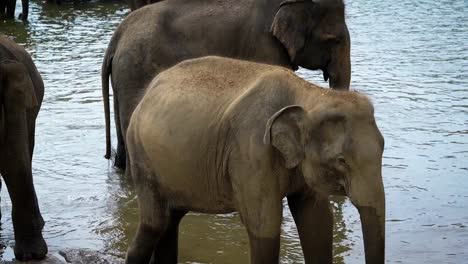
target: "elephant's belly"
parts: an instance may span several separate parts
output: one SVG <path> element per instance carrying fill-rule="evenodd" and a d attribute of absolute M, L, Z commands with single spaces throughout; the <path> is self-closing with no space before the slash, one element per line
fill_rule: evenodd
<path fill-rule="evenodd" d="M 162 194 L 172 208 L 177 208 L 204 213 L 226 213 L 236 211 L 233 200 L 232 188 L 225 175 L 216 175 L 216 171 L 211 171 L 204 166 L 204 161 L 196 158 L 197 156 L 188 156 L 181 153 L 170 153 L 166 152 L 164 156 L 160 155 L 157 159 L 153 154 L 152 162 L 154 170 L 152 174 L 155 179 L 155 183 L 161 191 Z"/>
<path fill-rule="evenodd" d="M 160 171 L 161 175 L 157 177 L 157 183 L 163 191 L 163 194 L 172 208 L 178 208 L 203 213 L 227 213 L 235 211 L 231 189 L 226 186 L 220 186 L 218 182 L 205 179 L 207 178 L 197 174 L 180 174 L 176 171 L 176 175 L 163 170 Z M 182 175 L 187 175 L 184 177 L 180 176 Z"/>

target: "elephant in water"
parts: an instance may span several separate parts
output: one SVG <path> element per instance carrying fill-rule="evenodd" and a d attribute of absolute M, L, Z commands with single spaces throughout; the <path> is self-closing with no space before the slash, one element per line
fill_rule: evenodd
<path fill-rule="evenodd" d="M 15 240 L 14 252 L 17 260 L 43 259 L 47 253 L 47 245 L 43 238 L 42 233 L 44 222 L 40 212 L 33 182 L 31 164 L 34 147 L 35 123 L 42 101 L 44 93 L 44 87 L 42 79 L 27 51 L 4 36 L 0 35 L 0 173 L 6 183 L 12 203 L 12 218 Z"/>
<path fill-rule="evenodd" d="M 333 216 L 329 206 L 329 195 L 347 195 L 359 211 L 363 228 L 366 264 L 383 264 L 385 247 L 385 197 L 381 171 L 384 140 L 375 122 L 373 106 L 366 97 L 356 92 L 340 92 L 315 86 L 296 76 L 293 71 L 278 66 L 218 57 L 204 57 L 183 62 L 159 74 L 150 84 L 144 96 L 132 115 L 127 135 L 129 166 L 126 172 L 132 179 L 139 199 L 140 223 L 136 236 L 127 253 L 127 263 L 148 263 L 151 257 L 158 263 L 177 263 L 177 241 L 178 225 L 182 217 L 189 211 L 205 213 L 221 213 L 238 212 L 249 236 L 251 263 L 278 263 L 282 214 L 282 199 L 286 196 L 297 227 L 306 263 L 332 263 L 332 242 Z"/>
<path fill-rule="evenodd" d="M 125 137 L 131 115 L 149 83 L 156 74 L 184 60 L 211 55 L 215 55 L 284 66 L 295 70 L 300 66 L 313 70 L 322 69 L 325 80 L 330 80 L 330 87 L 337 89 L 349 89 L 351 71 L 350 58 L 350 39 L 344 16 L 344 5 L 342 0 L 212 0 L 189 1 L 184 0 L 171 0 L 149 5 L 132 12 L 120 25 L 115 32 L 106 52 L 102 67 L 102 84 L 106 123 L 106 159 L 111 157 L 109 94 L 109 74 L 113 90 L 115 124 L 118 142 L 115 166 L 125 169 L 126 159 Z"/>

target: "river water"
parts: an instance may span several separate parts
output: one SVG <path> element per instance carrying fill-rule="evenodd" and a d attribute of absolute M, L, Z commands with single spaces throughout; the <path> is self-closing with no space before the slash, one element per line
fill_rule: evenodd
<path fill-rule="evenodd" d="M 347 20 L 352 40 L 353 88 L 369 95 L 375 104 L 377 122 L 386 139 L 383 170 L 387 199 L 387 241 L 386 254 L 388 263 L 468 263 L 468 2 L 464 0 L 442 1 L 405 0 L 399 2 L 378 0 L 374 1 L 354 0 L 347 3 Z M 0 32 L 15 37 L 32 55 L 45 83 L 45 97 L 37 124 L 33 171 L 39 201 L 46 224 L 44 234 L 52 253 L 69 248 L 86 248 L 117 256 L 123 257 L 135 230 L 138 217 L 137 205 L 132 191 L 120 173 L 104 157 L 104 120 L 100 86 L 100 67 L 103 55 L 113 31 L 129 11 L 125 3 L 97 2 L 52 6 L 32 1 L 29 25 L 19 22 L 0 22 Z M 226 215 L 201 215 L 191 214 L 182 221 L 180 239 L 180 262 L 185 263 L 246 263 L 248 259 L 248 244 L 245 232 L 236 214 Z M 358 213 L 346 199 L 337 198 L 334 203 L 335 211 L 335 263 L 364 263 L 364 257 Z M 298 263 L 303 262 L 297 233 L 289 211 L 285 207 L 281 253 L 283 263 Z M 0 242 L 7 246 L 3 256 L 4 261 L 12 258 L 11 247 L 14 243 L 10 213 L 11 205 L 6 190 L 1 190 L 3 216 Z M 321 79 L 321 73 L 302 70 L 298 74 L 313 82 L 327 86 Z"/>

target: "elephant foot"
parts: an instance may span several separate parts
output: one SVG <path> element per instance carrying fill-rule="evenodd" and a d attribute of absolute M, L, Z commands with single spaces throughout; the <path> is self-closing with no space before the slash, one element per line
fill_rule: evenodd
<path fill-rule="evenodd" d="M 48 252 L 47 245 L 41 234 L 31 237 L 17 238 L 15 242 L 14 250 L 15 258 L 20 261 L 39 260 L 45 258 Z"/>
<path fill-rule="evenodd" d="M 125 152 L 120 152 L 118 150 L 115 157 L 114 166 L 120 169 L 125 170 L 126 164 L 126 156 Z"/>

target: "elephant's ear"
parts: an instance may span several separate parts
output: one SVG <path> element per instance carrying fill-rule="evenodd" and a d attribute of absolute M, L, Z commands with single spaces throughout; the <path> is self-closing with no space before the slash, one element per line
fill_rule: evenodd
<path fill-rule="evenodd" d="M 15 107 L 19 107 L 28 109 L 37 106 L 38 104 L 33 84 L 30 78 L 29 73 L 26 68 L 23 64 L 16 61 L 7 60 L 0 63 L 0 73 L 1 83 L 4 87 L 1 89 L 3 93 L 4 103 L 7 105 L 14 105 Z"/>
<path fill-rule="evenodd" d="M 304 48 L 309 27 L 308 22 L 309 19 L 305 7 L 304 0 L 286 0 L 280 4 L 280 7 L 273 20 L 270 31 L 283 45 L 286 49 L 289 55 L 291 62 L 293 62 L 298 52 Z"/>
<path fill-rule="evenodd" d="M 267 122 L 263 141 L 266 144 L 270 144 L 278 150 L 282 155 L 285 161 L 285 167 L 289 169 L 298 166 L 305 156 L 303 142 L 303 131 L 305 112 L 301 106 L 295 105 L 291 105 L 281 109 L 272 116 L 271 116 Z"/>

